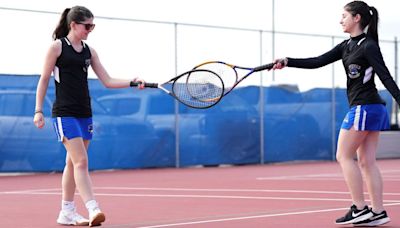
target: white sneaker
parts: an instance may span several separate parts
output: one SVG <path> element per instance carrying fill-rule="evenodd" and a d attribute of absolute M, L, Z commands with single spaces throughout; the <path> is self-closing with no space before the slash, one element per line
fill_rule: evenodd
<path fill-rule="evenodd" d="M 90 217 L 89 225 L 90 227 L 95 226 L 100 226 L 101 224 L 101 223 L 105 221 L 105 214 L 97 207 L 89 213 L 89 219 Z"/>
<path fill-rule="evenodd" d="M 68 212 L 64 211 L 60 211 L 59 215 L 57 219 L 57 223 L 63 225 L 85 226 L 89 225 L 89 220 L 85 218 L 79 214 L 74 210 L 75 211 Z"/>

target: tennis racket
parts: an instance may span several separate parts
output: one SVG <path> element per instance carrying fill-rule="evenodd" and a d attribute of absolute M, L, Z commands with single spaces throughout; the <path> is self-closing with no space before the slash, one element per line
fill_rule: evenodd
<path fill-rule="evenodd" d="M 150 88 L 158 88 L 170 95 L 186 106 L 193 108 L 202 109 L 210 108 L 219 102 L 223 96 L 224 92 L 224 83 L 220 76 L 213 72 L 209 70 L 203 69 L 196 69 L 184 73 L 173 78 L 166 82 L 160 84 L 158 83 L 145 83 L 144 86 Z M 142 82 L 131 82 L 130 87 L 139 86 Z"/>
<path fill-rule="evenodd" d="M 206 69 L 211 71 L 219 75 L 222 79 L 225 87 L 223 96 L 227 95 L 231 91 L 242 81 L 249 76 L 254 73 L 259 71 L 272 69 L 275 63 L 270 63 L 253 68 L 247 67 L 243 67 L 227 63 L 220 61 L 209 61 L 198 65 L 193 69 L 197 70 L 202 69 Z M 240 76 L 238 70 L 244 71 Z"/>

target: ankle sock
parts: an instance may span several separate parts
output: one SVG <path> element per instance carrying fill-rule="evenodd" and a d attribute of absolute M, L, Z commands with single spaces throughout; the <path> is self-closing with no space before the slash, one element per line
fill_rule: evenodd
<path fill-rule="evenodd" d="M 98 204 L 96 200 L 90 200 L 86 202 L 85 205 L 87 209 L 89 212 L 89 213 L 93 212 L 96 209 L 98 209 Z"/>
<path fill-rule="evenodd" d="M 69 211 L 67 212 L 73 211 L 75 210 L 75 206 L 74 201 L 66 201 L 62 200 L 61 207 L 62 210 L 65 211 Z"/>
<path fill-rule="evenodd" d="M 376 214 L 381 214 L 384 210 L 377 211 L 373 209 L 371 209 L 372 212 Z"/>

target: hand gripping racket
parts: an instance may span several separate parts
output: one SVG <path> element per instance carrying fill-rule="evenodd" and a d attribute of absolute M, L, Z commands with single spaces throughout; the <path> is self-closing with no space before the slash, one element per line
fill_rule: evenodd
<path fill-rule="evenodd" d="M 271 70 L 274 65 L 274 63 L 265 64 L 254 68 L 237 66 L 237 65 L 230 64 L 220 61 L 209 61 L 198 65 L 193 69 L 206 69 L 211 71 L 219 75 L 222 79 L 224 83 L 225 88 L 223 96 L 227 95 L 231 91 L 242 81 L 253 73 L 258 72 L 264 70 Z M 244 73 L 240 78 L 238 70 L 244 71 Z"/>
<path fill-rule="evenodd" d="M 209 70 L 203 69 L 196 69 L 184 73 L 173 78 L 168 81 L 161 84 L 157 83 L 145 83 L 144 86 L 150 88 L 158 88 L 170 95 L 176 99 L 183 104 L 191 108 L 204 109 L 212 107 L 220 101 L 224 94 L 224 83 L 220 76 L 213 72 Z M 140 82 L 131 82 L 130 85 L 132 87 L 137 86 L 141 84 Z"/>

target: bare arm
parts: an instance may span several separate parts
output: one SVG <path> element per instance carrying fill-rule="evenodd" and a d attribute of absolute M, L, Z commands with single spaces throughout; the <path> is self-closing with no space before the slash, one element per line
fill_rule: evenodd
<path fill-rule="evenodd" d="M 94 49 L 90 47 L 91 55 L 92 53 L 91 61 L 91 65 L 93 70 L 104 86 L 108 88 L 124 88 L 129 87 L 132 80 L 128 80 L 111 78 L 110 76 L 101 63 L 97 53 Z M 137 78 L 133 80 L 135 80 L 145 82 L 141 79 Z M 144 87 L 139 87 L 142 88 Z"/>
<path fill-rule="evenodd" d="M 34 123 L 38 128 L 42 128 L 45 125 L 43 113 L 42 111 L 44 99 L 46 94 L 50 77 L 53 70 L 58 57 L 60 56 L 61 52 L 61 42 L 58 40 L 52 43 L 47 53 L 45 58 L 45 62 L 43 68 L 37 87 L 36 96 L 36 102 L 34 118 Z"/>

